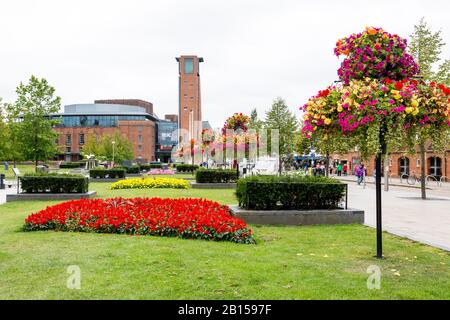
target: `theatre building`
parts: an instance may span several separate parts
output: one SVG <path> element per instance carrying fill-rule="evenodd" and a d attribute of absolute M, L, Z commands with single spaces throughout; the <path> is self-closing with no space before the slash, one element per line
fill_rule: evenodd
<path fill-rule="evenodd" d="M 68 162 L 82 159 L 81 153 L 88 136 L 92 135 L 99 139 L 105 134 L 110 135 L 119 132 L 130 140 L 133 144 L 135 160 L 141 162 L 148 162 L 156 160 L 155 152 L 156 148 L 156 124 L 159 120 L 153 113 L 153 105 L 148 101 L 134 100 L 98 100 L 91 104 L 77 104 L 65 106 L 63 114 L 53 115 L 54 118 L 58 118 L 61 122 L 55 128 L 59 135 L 57 142 L 60 149 L 60 154 L 59 159 Z"/>

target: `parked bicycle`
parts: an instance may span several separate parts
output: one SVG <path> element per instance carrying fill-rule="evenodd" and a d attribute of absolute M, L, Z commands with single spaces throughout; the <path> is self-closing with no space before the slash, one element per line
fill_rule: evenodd
<path fill-rule="evenodd" d="M 410 185 L 422 184 L 421 183 L 421 175 L 416 175 L 414 172 L 410 175 L 406 174 L 402 174 L 400 178 L 400 182 L 402 183 L 402 180 L 406 178 L 407 183 Z M 439 181 L 435 176 L 431 175 L 427 175 L 425 178 L 425 185 L 427 185 L 431 182 L 436 182 L 436 183 L 439 187 L 440 183 L 440 179 Z"/>

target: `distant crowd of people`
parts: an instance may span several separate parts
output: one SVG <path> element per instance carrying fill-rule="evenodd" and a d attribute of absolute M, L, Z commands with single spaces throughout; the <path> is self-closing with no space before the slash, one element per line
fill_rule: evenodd
<path fill-rule="evenodd" d="M 292 164 L 295 170 L 303 170 L 307 174 L 316 176 L 321 175 L 326 175 L 326 166 L 324 161 L 317 161 L 316 163 L 312 163 L 308 161 L 300 161 L 294 160 L 293 164 Z M 328 170 L 329 168 L 329 175 L 346 176 L 348 173 L 348 165 L 345 163 L 337 163 L 335 164 L 330 164 Z"/>

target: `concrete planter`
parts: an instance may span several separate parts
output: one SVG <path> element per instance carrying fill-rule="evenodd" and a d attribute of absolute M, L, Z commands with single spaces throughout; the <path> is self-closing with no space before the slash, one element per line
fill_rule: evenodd
<path fill-rule="evenodd" d="M 91 198 L 96 195 L 96 191 L 90 191 L 86 193 L 30 193 L 8 194 L 6 196 L 6 202 L 16 201 L 33 200 L 69 200 Z"/>
<path fill-rule="evenodd" d="M 249 210 L 243 209 L 238 206 L 230 206 L 230 210 L 232 214 L 242 219 L 247 223 L 253 224 L 274 225 L 297 225 L 336 224 L 343 224 L 364 223 L 364 211 L 357 209 L 344 209 L 322 210 Z"/>
<path fill-rule="evenodd" d="M 195 182 L 190 182 L 192 188 L 199 189 L 235 189 L 236 187 L 236 183 L 198 183 L 194 181 Z"/>

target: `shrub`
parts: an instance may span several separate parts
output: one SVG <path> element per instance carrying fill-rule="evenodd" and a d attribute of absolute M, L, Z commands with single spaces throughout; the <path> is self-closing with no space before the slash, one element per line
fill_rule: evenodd
<path fill-rule="evenodd" d="M 90 178 L 102 178 L 100 179 L 108 178 L 112 179 L 119 178 L 125 178 L 126 169 L 117 168 L 112 169 L 96 168 L 95 169 L 91 169 L 89 172 Z"/>
<path fill-rule="evenodd" d="M 221 241 L 228 241 L 240 243 L 254 243 L 251 229 L 240 219 L 230 215 L 228 207 L 209 200 L 193 199 L 131 198 L 133 199 L 114 198 L 112 199 L 85 199 L 69 201 L 52 206 L 30 215 L 25 219 L 24 230 L 29 231 L 45 230 L 68 231 L 149 235 Z"/>
<path fill-rule="evenodd" d="M 62 169 L 66 169 L 81 168 L 86 166 L 85 162 L 64 162 L 66 163 L 61 163 L 59 167 Z"/>
<path fill-rule="evenodd" d="M 126 173 L 131 174 L 139 174 L 140 172 L 140 166 L 138 165 L 132 165 L 134 166 L 126 167 L 116 167 L 113 169 L 122 169 L 126 170 Z"/>
<path fill-rule="evenodd" d="M 199 168 L 199 166 L 198 165 L 186 164 L 177 164 L 176 167 L 177 172 L 193 172 Z"/>
<path fill-rule="evenodd" d="M 26 193 L 84 193 L 88 192 L 89 179 L 81 175 L 72 174 L 42 173 L 36 173 L 32 174 L 26 174 L 23 176 L 19 177 L 22 190 Z"/>
<path fill-rule="evenodd" d="M 152 169 L 161 169 L 162 167 L 162 163 L 153 163 L 149 164 L 139 164 L 140 170 L 140 171 L 144 171 L 144 170 L 148 172 L 149 171 Z"/>
<path fill-rule="evenodd" d="M 186 189 L 190 187 L 189 182 L 183 179 L 167 178 L 161 178 L 137 178 L 129 179 L 118 181 L 112 184 L 111 187 L 112 190 L 117 189 L 137 189 L 158 188 L 165 188 Z"/>
<path fill-rule="evenodd" d="M 151 169 L 151 165 L 149 164 L 139 164 L 140 170 L 141 171 L 145 171 L 143 170 L 148 171 Z"/>
<path fill-rule="evenodd" d="M 236 194 L 240 206 L 246 209 L 264 210 L 287 209 L 337 209 L 345 194 L 345 185 L 334 179 L 325 177 L 297 176 L 293 177 L 287 176 L 252 176 L 238 180 Z"/>
<path fill-rule="evenodd" d="M 225 183 L 236 182 L 238 178 L 237 171 L 230 169 L 204 169 L 202 168 L 195 171 L 196 183 Z"/>

